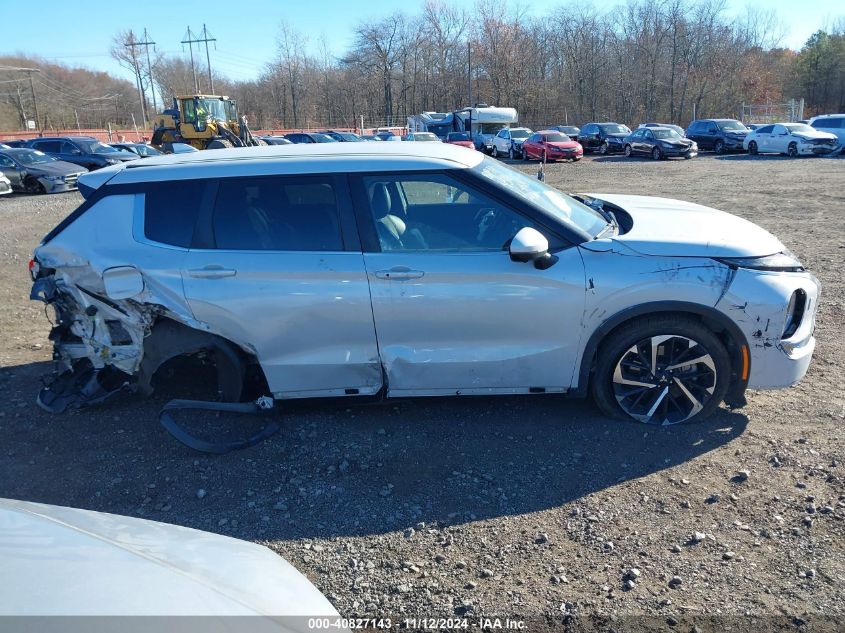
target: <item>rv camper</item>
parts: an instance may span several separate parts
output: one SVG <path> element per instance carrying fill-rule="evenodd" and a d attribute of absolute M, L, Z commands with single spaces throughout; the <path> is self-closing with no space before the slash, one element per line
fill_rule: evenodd
<path fill-rule="evenodd" d="M 493 107 L 480 103 L 474 106 L 461 109 L 454 112 L 453 129 L 457 131 L 470 133 L 472 139 L 477 149 L 489 153 L 492 149 L 493 139 L 500 130 L 510 127 L 518 122 L 517 112 L 514 108 L 504 107 Z"/>
<path fill-rule="evenodd" d="M 424 112 L 420 114 L 407 117 L 408 132 L 432 132 L 440 138 L 444 140 L 449 132 L 453 131 L 453 113 Z"/>

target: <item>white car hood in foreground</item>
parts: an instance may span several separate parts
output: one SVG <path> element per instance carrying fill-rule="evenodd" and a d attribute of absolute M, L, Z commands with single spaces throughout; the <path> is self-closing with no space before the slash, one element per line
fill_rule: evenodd
<path fill-rule="evenodd" d="M 281 557 L 259 545 L 183 527 L 91 511 L 4 499 L 0 501 L 0 616 L 106 615 L 299 616 L 336 616 L 336 610 L 308 580 Z M 306 629 L 286 617 L 267 627 L 271 620 L 263 617 L 261 631 L 286 631 Z"/>
<path fill-rule="evenodd" d="M 630 231 L 613 239 L 642 254 L 660 256 L 717 257 L 754 257 L 770 255 L 786 250 L 783 244 L 772 234 L 753 223 L 728 213 L 693 203 L 666 198 L 612 194 L 590 193 L 589 197 L 608 202 L 625 210 L 633 219 L 633 226 Z"/>

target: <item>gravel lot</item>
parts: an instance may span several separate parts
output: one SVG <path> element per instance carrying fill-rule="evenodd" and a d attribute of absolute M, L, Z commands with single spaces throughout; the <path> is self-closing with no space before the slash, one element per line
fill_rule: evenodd
<path fill-rule="evenodd" d="M 845 159 L 798 159 L 705 155 L 691 161 L 654 162 L 613 157 L 589 158 L 577 164 L 548 165 L 547 181 L 567 191 L 649 194 L 688 199 L 741 215 L 774 232 L 821 279 L 823 290 L 817 333 L 819 344 L 808 377 L 797 387 L 772 393 L 749 392 L 749 407 L 734 413 L 723 409 L 708 422 L 681 428 L 660 429 L 602 419 L 591 404 L 552 396 L 510 398 L 420 399 L 365 406 L 346 402 L 295 403 L 281 408 L 282 432 L 255 448 L 221 457 L 199 456 L 177 443 L 157 424 L 156 413 L 164 399 L 125 399 L 79 412 L 52 416 L 33 405 L 40 377 L 50 370 L 49 326 L 42 305 L 30 301 L 26 265 L 39 238 L 81 202 L 79 194 L 0 198 L 0 495 L 165 521 L 264 543 L 289 560 L 327 594 L 343 615 L 393 618 L 493 614 L 527 619 L 529 630 L 567 625 L 604 631 L 628 616 L 649 616 L 656 629 L 713 616 L 754 616 L 761 630 L 792 627 L 820 615 L 837 616 L 845 612 L 845 465 L 844 320 L 845 300 Z"/>

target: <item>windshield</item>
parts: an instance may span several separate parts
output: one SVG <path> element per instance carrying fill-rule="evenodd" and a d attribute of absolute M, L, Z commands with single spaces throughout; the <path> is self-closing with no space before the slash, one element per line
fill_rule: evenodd
<path fill-rule="evenodd" d="M 337 142 L 335 139 L 327 135 L 321 134 L 311 134 L 312 139 L 316 142 L 320 143 L 331 142 Z"/>
<path fill-rule="evenodd" d="M 561 131 L 568 135 L 573 135 L 573 134 L 577 135 L 580 130 L 579 128 L 572 126 L 561 126 Z"/>
<path fill-rule="evenodd" d="M 471 140 L 468 133 L 463 132 L 457 133 L 449 133 L 446 140 L 453 141 L 467 141 Z"/>
<path fill-rule="evenodd" d="M 787 124 L 783 124 L 783 126 L 793 133 L 805 134 L 809 133 L 814 135 L 817 131 L 812 127 L 806 124 L 796 123 L 789 123 Z"/>
<path fill-rule="evenodd" d="M 196 110 L 198 118 L 209 117 L 217 120 L 224 121 L 229 120 L 230 116 L 230 108 L 227 108 L 227 102 L 217 99 L 196 99 Z"/>
<path fill-rule="evenodd" d="M 413 138 L 414 141 L 439 141 L 439 138 L 435 134 L 428 132 L 424 132 L 420 133 L 414 133 Z"/>
<path fill-rule="evenodd" d="M 157 156 L 163 153 L 154 148 L 150 146 L 143 144 L 139 144 L 134 146 L 137 153 L 141 156 Z"/>
<path fill-rule="evenodd" d="M 357 135 L 353 133 L 343 132 L 338 132 L 337 135 L 341 137 L 344 141 L 351 142 L 356 142 L 363 141 L 363 139 Z"/>
<path fill-rule="evenodd" d="M 508 127 L 508 123 L 480 123 L 480 129 L 481 133 L 487 135 L 494 135 L 504 128 Z"/>
<path fill-rule="evenodd" d="M 603 131 L 608 134 L 628 134 L 631 132 L 628 127 L 620 124 L 601 125 Z"/>
<path fill-rule="evenodd" d="M 669 129 L 653 129 L 652 132 L 657 139 L 676 140 L 681 138 L 679 134 L 675 130 Z"/>
<path fill-rule="evenodd" d="M 56 159 L 41 152 L 36 150 L 20 149 L 5 154 L 23 165 L 29 165 L 52 162 L 56 160 Z"/>
<path fill-rule="evenodd" d="M 525 128 L 516 128 L 511 130 L 511 138 L 518 139 L 523 139 L 528 137 L 531 133 L 531 131 Z"/>
<path fill-rule="evenodd" d="M 92 141 L 74 139 L 74 142 L 89 153 L 115 153 L 119 151 L 122 151 L 101 142 L 92 140 Z"/>
<path fill-rule="evenodd" d="M 543 135 L 543 140 L 549 142 L 566 142 L 571 140 L 567 135 L 560 133 L 550 133 Z"/>
<path fill-rule="evenodd" d="M 730 120 L 728 121 L 722 121 L 718 122 L 719 128 L 724 131 L 732 131 L 747 132 L 749 131 L 741 122 L 737 121 Z"/>
<path fill-rule="evenodd" d="M 556 189 L 535 178 L 513 169 L 494 159 L 485 157 L 479 165 L 473 168 L 476 173 L 497 186 L 502 187 L 523 198 L 555 219 L 577 227 L 582 231 L 594 237 L 609 224 L 599 213 Z"/>

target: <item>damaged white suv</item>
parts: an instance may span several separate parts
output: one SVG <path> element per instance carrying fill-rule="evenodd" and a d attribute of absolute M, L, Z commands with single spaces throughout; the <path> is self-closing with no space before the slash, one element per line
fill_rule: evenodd
<path fill-rule="evenodd" d="M 480 154 L 445 144 L 340 144 L 219 150 L 149 159 L 106 168 L 79 178 L 86 202 L 44 238 L 32 261 L 33 297 L 54 306 L 56 379 L 39 394 L 39 404 L 52 411 L 94 402 L 125 389 L 149 393 L 154 372 L 169 358 L 198 354 L 216 363 L 220 399 L 239 400 L 248 368 L 258 371 L 275 399 L 360 395 L 411 396 L 544 393 L 591 394 L 604 412 L 658 425 L 703 419 L 722 403 L 742 407 L 746 388 L 782 388 L 802 379 L 810 363 L 819 284 L 774 236 L 748 221 L 704 206 L 660 198 L 595 194 L 570 196 Z"/>

